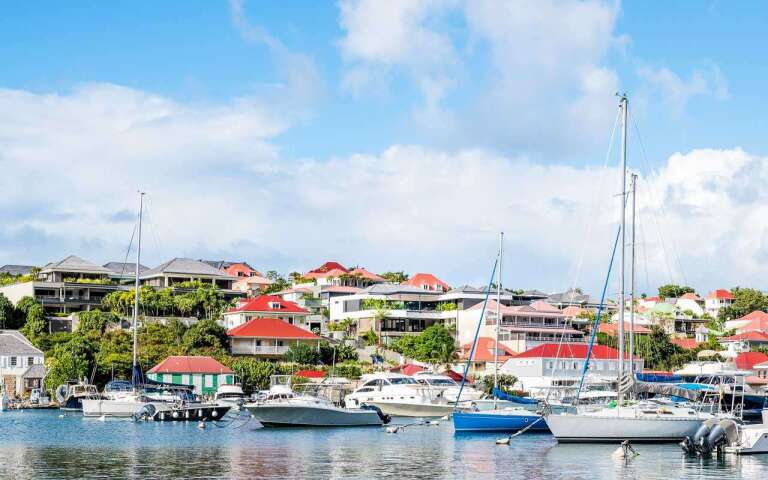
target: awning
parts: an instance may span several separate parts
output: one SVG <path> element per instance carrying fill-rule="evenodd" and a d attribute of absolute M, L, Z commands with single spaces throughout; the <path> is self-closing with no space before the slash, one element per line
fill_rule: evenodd
<path fill-rule="evenodd" d="M 687 389 L 673 384 L 644 382 L 639 381 L 635 381 L 629 390 L 639 393 L 653 393 L 668 396 L 673 396 L 687 399 L 692 401 L 696 401 L 701 397 L 702 393 L 701 391 Z"/>
<path fill-rule="evenodd" d="M 541 333 L 564 334 L 582 334 L 583 332 L 573 329 L 565 329 L 557 327 L 547 328 L 525 327 L 509 327 L 502 325 L 501 329 L 511 332 L 530 333 Z"/>

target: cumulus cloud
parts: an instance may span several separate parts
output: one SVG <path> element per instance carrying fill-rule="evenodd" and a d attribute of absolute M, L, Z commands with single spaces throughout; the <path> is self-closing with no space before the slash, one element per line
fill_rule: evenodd
<path fill-rule="evenodd" d="M 394 145 L 379 153 L 332 158 L 294 160 L 283 158 L 273 138 L 291 125 L 253 99 L 239 99 L 225 105 L 187 105 L 154 94 L 112 85 L 94 84 L 61 95 L 0 89 L 0 183 L 4 193 L 0 200 L 0 212 L 6 212 L 0 244 L 0 263 L 43 263 L 74 252 L 99 263 L 123 258 L 132 228 L 128 212 L 135 211 L 138 186 L 149 192 L 145 243 L 147 263 L 155 264 L 173 256 L 244 258 L 265 269 L 305 270 L 329 258 L 375 270 L 432 271 L 453 283 L 484 283 L 496 248 L 497 232 L 506 231 L 508 285 L 556 290 L 577 284 L 596 291 L 604 272 L 617 219 L 617 169 L 534 163 L 526 157 L 497 154 L 481 149 L 442 149 L 413 145 Z M 646 175 L 640 183 L 639 203 L 643 234 L 639 272 L 649 271 L 649 287 L 659 282 L 686 280 L 702 289 L 748 283 L 761 286 L 758 259 L 768 256 L 767 197 L 762 185 L 768 180 L 768 159 L 735 149 L 731 150 L 698 150 L 673 155 L 659 171 Z"/>
<path fill-rule="evenodd" d="M 722 101 L 730 96 L 726 78 L 715 64 L 705 69 L 694 70 L 687 79 L 680 76 L 666 67 L 655 68 L 644 65 L 638 68 L 638 73 L 646 82 L 649 89 L 663 98 L 676 114 L 680 114 L 692 98 L 699 96 L 710 96 Z"/>

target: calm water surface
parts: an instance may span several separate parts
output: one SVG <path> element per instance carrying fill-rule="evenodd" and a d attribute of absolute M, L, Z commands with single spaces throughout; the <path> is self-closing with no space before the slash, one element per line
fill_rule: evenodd
<path fill-rule="evenodd" d="M 205 430 L 198 430 L 195 423 L 135 423 L 123 420 L 102 422 L 71 413 L 61 420 L 57 411 L 0 412 L 0 477 L 21 479 L 148 478 L 222 479 L 273 478 L 391 478 L 400 480 L 416 478 L 590 479 L 614 478 L 639 479 L 751 479 L 768 478 L 768 455 L 705 460 L 685 458 L 677 445 L 636 445 L 640 456 L 628 461 L 614 459 L 611 455 L 616 445 L 558 445 L 550 435 L 524 435 L 514 438 L 509 446 L 495 446 L 496 434 L 454 435 L 450 421 L 436 426 L 410 427 L 397 434 L 387 434 L 381 428 L 271 430 L 258 428 L 258 424 L 238 422 L 219 428 L 211 425 Z"/>

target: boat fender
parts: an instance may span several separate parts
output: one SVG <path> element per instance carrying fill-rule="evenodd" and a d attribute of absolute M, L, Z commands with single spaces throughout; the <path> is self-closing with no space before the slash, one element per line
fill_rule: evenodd
<path fill-rule="evenodd" d="M 218 411 L 214 409 L 213 411 L 212 409 L 211 416 L 215 418 L 218 416 Z"/>
<path fill-rule="evenodd" d="M 359 407 L 362 409 L 375 411 L 384 424 L 390 423 L 391 419 L 389 415 L 383 413 L 383 411 L 378 407 L 374 405 L 369 405 L 364 403 Z"/>

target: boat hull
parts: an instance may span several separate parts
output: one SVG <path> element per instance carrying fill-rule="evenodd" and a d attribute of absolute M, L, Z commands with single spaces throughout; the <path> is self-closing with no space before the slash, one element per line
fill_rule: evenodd
<path fill-rule="evenodd" d="M 216 420 L 225 416 L 232 407 L 225 405 L 190 405 L 178 408 L 174 408 L 173 404 L 161 402 L 140 402 L 125 400 L 89 400 L 83 400 L 83 416 L 89 417 L 130 418 L 150 403 L 154 408 L 154 413 L 151 418 L 155 421 L 185 421 Z"/>
<path fill-rule="evenodd" d="M 366 401 L 365 404 L 377 407 L 386 415 L 402 417 L 440 417 L 451 414 L 455 408 L 453 405 L 441 404 L 417 403 L 387 402 L 385 401 Z"/>
<path fill-rule="evenodd" d="M 363 426 L 380 426 L 384 423 L 375 410 L 370 410 L 312 407 L 306 406 L 274 405 L 265 404 L 261 405 L 250 405 L 246 407 L 264 427 L 340 427 Z"/>
<path fill-rule="evenodd" d="M 550 415 L 545 419 L 551 431 L 559 443 L 613 443 L 627 440 L 635 442 L 678 442 L 689 436 L 693 436 L 703 421 L 702 417 L 682 418 L 597 416 L 573 414 Z"/>
<path fill-rule="evenodd" d="M 550 432 L 546 422 L 540 415 L 532 414 L 528 412 L 506 412 L 502 410 L 497 411 L 477 412 L 455 412 L 453 415 L 453 421 L 455 432 L 516 432 L 526 428 L 531 432 Z"/>

